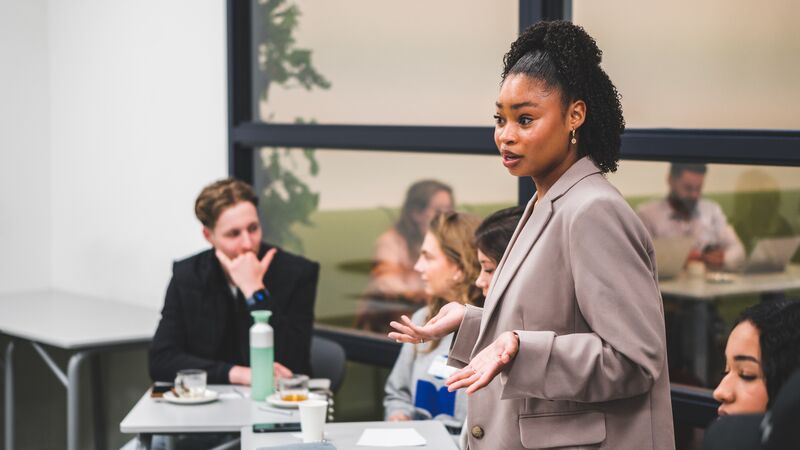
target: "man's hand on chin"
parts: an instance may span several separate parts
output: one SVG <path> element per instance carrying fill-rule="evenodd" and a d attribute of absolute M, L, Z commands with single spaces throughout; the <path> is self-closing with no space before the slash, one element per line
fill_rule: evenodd
<path fill-rule="evenodd" d="M 267 271 L 277 251 L 277 248 L 271 248 L 260 261 L 254 252 L 246 252 L 232 259 L 228 258 L 221 250 L 217 249 L 215 253 L 218 259 L 228 275 L 236 286 L 240 289 L 246 298 L 250 297 L 255 292 L 260 289 L 264 289 L 263 278 Z"/>

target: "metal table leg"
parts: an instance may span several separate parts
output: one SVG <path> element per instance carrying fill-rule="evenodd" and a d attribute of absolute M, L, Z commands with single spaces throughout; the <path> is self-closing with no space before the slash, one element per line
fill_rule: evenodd
<path fill-rule="evenodd" d="M 149 434 L 142 433 L 139 434 L 137 439 L 138 443 L 137 450 L 150 450 L 151 448 L 153 435 Z"/>
<path fill-rule="evenodd" d="M 5 450 L 14 450 L 14 420 L 15 416 L 14 405 L 14 381 L 13 362 L 14 342 L 12 339 L 6 347 L 4 372 L 5 378 Z"/>
<path fill-rule="evenodd" d="M 694 365 L 693 369 L 694 373 L 704 386 L 708 384 L 709 380 L 708 368 L 709 360 L 708 350 L 711 337 L 709 330 L 709 323 L 710 317 L 709 310 L 711 306 L 709 302 L 694 302 L 694 312 L 692 315 L 694 350 Z"/>
<path fill-rule="evenodd" d="M 79 409 L 80 389 L 80 368 L 83 362 L 91 353 L 86 351 L 82 351 L 76 353 L 71 356 L 68 364 L 67 377 L 67 450 L 79 450 L 80 413 Z"/>
<path fill-rule="evenodd" d="M 95 450 L 107 450 L 106 420 L 104 395 L 105 389 L 101 372 L 101 363 L 99 355 L 95 355 L 91 361 L 91 374 L 90 379 L 93 384 L 92 395 L 94 426 L 94 438 Z"/>
<path fill-rule="evenodd" d="M 65 375 L 44 349 L 38 344 L 32 341 L 32 345 L 55 375 L 60 380 L 67 390 L 67 450 L 79 450 L 80 413 L 79 409 L 80 389 L 80 369 L 83 362 L 87 357 L 91 356 L 92 351 L 80 351 L 73 354 L 70 358 L 68 363 L 67 374 Z"/>
<path fill-rule="evenodd" d="M 65 387 L 67 391 L 67 450 L 78 450 L 80 443 L 79 439 L 80 423 L 79 405 L 80 395 L 80 371 L 83 361 L 104 349 L 96 348 L 79 351 L 73 354 L 69 360 L 66 375 L 60 368 L 41 345 L 35 342 L 30 343 L 53 373 Z M 6 376 L 6 408 L 9 409 L 10 400 L 13 400 L 13 378 Z M 11 341 L 6 356 L 7 374 L 11 372 L 11 354 L 14 348 Z M 13 434 L 6 433 L 6 450 L 13 450 Z M 13 417 L 6 413 L 6 428 L 9 429 L 9 422 L 13 432 Z M 105 431 L 103 422 L 97 435 L 104 441 Z M 130 348 L 137 344 L 114 347 L 119 350 Z M 105 442 L 94 443 L 101 448 L 105 448 Z M 99 377 L 99 369 L 93 372 Z M 102 403 L 102 396 L 98 401 Z"/>

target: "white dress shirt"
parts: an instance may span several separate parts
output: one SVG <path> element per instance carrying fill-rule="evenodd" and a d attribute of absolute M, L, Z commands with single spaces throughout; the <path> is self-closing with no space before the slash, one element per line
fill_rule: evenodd
<path fill-rule="evenodd" d="M 717 203 L 706 199 L 700 199 L 691 214 L 687 218 L 677 213 L 669 203 L 667 199 L 660 199 L 643 204 L 638 209 L 638 214 L 653 239 L 664 238 L 690 237 L 694 239 L 694 249 L 701 251 L 708 246 L 719 246 L 724 252 L 724 268 L 728 270 L 734 270 L 741 267 L 745 259 L 745 250 L 733 227 L 729 224 L 725 215 Z"/>

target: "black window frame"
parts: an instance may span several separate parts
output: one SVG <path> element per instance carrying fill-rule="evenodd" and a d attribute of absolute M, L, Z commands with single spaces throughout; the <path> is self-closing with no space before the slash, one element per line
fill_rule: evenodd
<path fill-rule="evenodd" d="M 308 147 L 336 149 L 482 155 L 497 154 L 493 139 L 493 127 L 338 125 L 271 124 L 257 122 L 253 116 L 251 20 L 251 2 L 247 0 L 227 0 L 228 148 L 229 176 L 253 183 L 253 149 L 260 147 Z M 622 136 L 622 159 L 629 160 L 697 162 L 729 164 L 800 166 L 800 130 L 682 129 L 658 129 L 627 129 Z M 387 367 L 392 366 L 399 351 L 399 344 L 355 331 L 348 331 L 317 324 L 314 333 L 336 340 L 344 346 L 349 360 Z M 708 390 L 672 386 L 673 414 L 682 423 L 703 427 L 716 417 L 716 404 Z M 541 20 L 571 19 L 572 0 L 519 0 L 519 31 Z M 536 189 L 530 178 L 519 178 L 519 204 L 526 204 Z"/>

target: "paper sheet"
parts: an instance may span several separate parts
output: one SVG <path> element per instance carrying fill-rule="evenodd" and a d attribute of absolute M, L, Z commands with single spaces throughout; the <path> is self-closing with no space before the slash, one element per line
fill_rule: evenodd
<path fill-rule="evenodd" d="M 426 439 L 418 433 L 414 428 L 366 428 L 357 442 L 357 446 L 397 447 L 402 446 L 426 446 Z"/>

